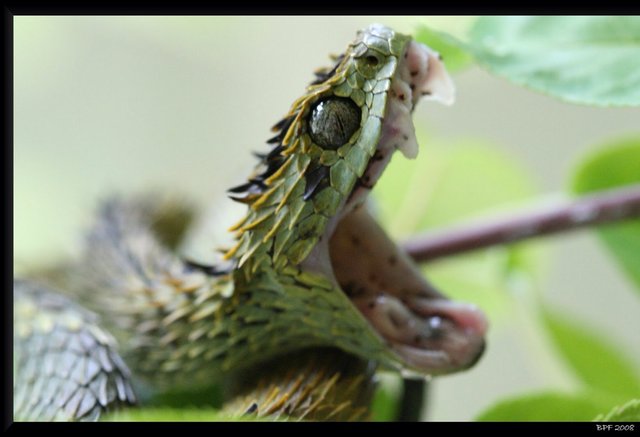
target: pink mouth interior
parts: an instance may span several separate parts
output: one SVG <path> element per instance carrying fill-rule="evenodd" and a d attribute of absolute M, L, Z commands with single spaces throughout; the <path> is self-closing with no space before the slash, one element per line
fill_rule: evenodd
<path fill-rule="evenodd" d="M 451 301 L 434 289 L 424 278 L 422 274 L 407 256 L 397 248 L 363 206 L 355 210 L 339 223 L 330 241 L 330 256 L 335 278 L 356 307 L 365 317 L 376 331 L 405 362 L 411 368 L 425 374 L 444 374 L 467 368 L 476 362 L 484 350 L 484 337 L 488 327 L 488 323 L 483 313 L 474 305 Z"/>

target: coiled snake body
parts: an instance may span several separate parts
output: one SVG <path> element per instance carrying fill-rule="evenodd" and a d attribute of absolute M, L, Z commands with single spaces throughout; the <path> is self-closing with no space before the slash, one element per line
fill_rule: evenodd
<path fill-rule="evenodd" d="M 180 205 L 142 197 L 114 198 L 102 204 L 87 239 L 83 258 L 68 268 L 58 290 L 37 280 L 14 280 L 14 415 L 17 420 L 95 420 L 114 406 L 136 404 L 135 381 L 151 387 L 196 387 L 218 381 L 229 385 L 227 411 L 273 417 L 281 415 L 309 419 L 366 419 L 376 368 L 396 369 L 416 375 L 449 373 L 472 366 L 483 350 L 486 320 L 474 306 L 451 302 L 431 287 L 404 253 L 389 239 L 367 210 L 365 199 L 396 149 L 411 159 L 418 151 L 410 113 L 420 97 L 451 103 L 454 89 L 437 53 L 382 25 L 373 25 L 361 31 L 332 68 L 324 69 L 274 128 L 276 134 L 248 182 L 229 190 L 233 199 L 248 205 L 245 217 L 232 228 L 237 243 L 211 268 L 185 261 L 172 252 L 190 222 Z"/>

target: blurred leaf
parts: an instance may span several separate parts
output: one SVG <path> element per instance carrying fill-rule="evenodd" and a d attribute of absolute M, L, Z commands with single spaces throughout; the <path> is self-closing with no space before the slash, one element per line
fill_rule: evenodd
<path fill-rule="evenodd" d="M 136 409 L 132 408 L 124 411 L 118 411 L 107 416 L 104 420 L 108 421 L 145 422 L 185 422 L 226 421 L 239 421 L 252 420 L 249 418 L 242 418 L 232 417 L 228 415 L 222 414 L 217 410 L 213 409 L 195 409 L 173 408 L 144 408 Z"/>
<path fill-rule="evenodd" d="M 536 192 L 529 170 L 494 146 L 472 140 L 442 143 L 419 135 L 419 144 L 429 144 L 416 160 L 410 161 L 399 157 L 393 160 L 372 193 L 379 202 L 379 211 L 382 223 L 392 236 L 401 239 L 421 231 L 450 225 L 455 222 L 472 218 L 480 213 L 487 214 L 502 210 L 518 201 L 532 197 Z M 505 300 L 514 286 L 530 288 L 532 280 L 540 270 L 540 255 L 535 244 L 528 243 L 491 249 L 449 258 L 427 265 L 425 270 L 431 281 L 453 298 L 476 303 L 493 318 L 505 307 Z"/>
<path fill-rule="evenodd" d="M 371 410 L 372 420 L 378 422 L 386 422 L 395 420 L 397 416 L 399 405 L 399 401 L 401 393 L 401 380 L 399 376 L 395 374 L 385 373 L 378 374 L 379 382 L 374 395 Z"/>
<path fill-rule="evenodd" d="M 389 392 L 383 389 L 381 389 L 376 391 L 371 408 L 372 410 L 372 420 L 378 422 L 386 422 L 393 421 L 396 415 L 398 408 L 398 399 L 394 398 Z"/>
<path fill-rule="evenodd" d="M 469 34 L 468 43 L 457 41 L 458 46 L 470 52 L 480 64 L 496 75 L 502 76 L 513 82 L 550 95 L 569 102 L 602 106 L 640 106 L 640 17 L 631 16 L 597 17 L 504 17 L 483 17 L 477 20 Z"/>
<path fill-rule="evenodd" d="M 449 34 L 431 29 L 421 25 L 415 36 L 416 41 L 423 43 L 440 54 L 444 62 L 449 73 L 461 71 L 471 65 L 473 59 L 465 50 L 461 49 L 456 39 Z"/>
<path fill-rule="evenodd" d="M 623 395 L 628 398 L 637 396 L 640 392 L 640 380 L 636 370 L 636 366 L 608 339 L 563 314 L 545 307 L 542 312 L 543 318 L 558 352 L 573 370 L 575 375 L 589 386 L 603 391 Z"/>
<path fill-rule="evenodd" d="M 585 158 L 576 171 L 573 181 L 573 190 L 578 193 L 584 193 L 627 185 L 640 183 L 640 135 L 611 141 L 598 147 L 597 151 Z"/>
<path fill-rule="evenodd" d="M 621 406 L 614 407 L 607 415 L 602 414 L 596 417 L 593 421 L 602 422 L 640 422 L 640 399 L 634 399 Z"/>
<path fill-rule="evenodd" d="M 418 227 L 422 229 L 433 228 L 481 214 L 489 214 L 490 210 L 504 209 L 504 205 L 533 197 L 536 192 L 530 171 L 510 156 L 495 146 L 474 140 L 443 146 L 442 151 L 446 150 L 441 172 L 431 195 L 428 207 L 419 217 Z M 439 159 L 431 155 L 431 149 L 420 158 L 427 167 L 432 158 Z"/>
<path fill-rule="evenodd" d="M 172 407 L 176 408 L 193 407 L 200 407 L 198 408 L 208 407 L 221 408 L 223 401 L 222 387 L 218 385 L 211 385 L 213 386 L 200 387 L 192 389 L 187 389 L 181 390 L 175 389 L 154 394 L 149 400 L 145 402 L 145 406 L 156 407 Z"/>
<path fill-rule="evenodd" d="M 476 421 L 590 421 L 598 412 L 610 407 L 607 402 L 586 394 L 569 394 L 558 392 L 542 392 L 544 393 L 528 394 L 510 398 L 499 402 L 493 405 L 476 417 Z"/>
<path fill-rule="evenodd" d="M 589 156 L 579 165 L 572 182 L 572 188 L 575 193 L 582 194 L 631 184 L 635 184 L 640 190 L 640 135 L 610 142 L 600 147 L 597 152 Z M 598 233 L 620 264 L 630 277 L 640 292 L 640 237 L 640 219 L 636 219 L 617 224 L 599 228 Z"/>

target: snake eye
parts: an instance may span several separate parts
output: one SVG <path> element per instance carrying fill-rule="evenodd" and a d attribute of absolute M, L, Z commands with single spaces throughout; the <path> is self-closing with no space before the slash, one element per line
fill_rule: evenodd
<path fill-rule="evenodd" d="M 343 98 L 333 97 L 316 103 L 311 112 L 309 120 L 309 133 L 314 143 L 323 148 L 333 150 L 337 149 L 348 142 L 351 137 L 360 126 L 361 114 L 360 108 L 350 98 Z"/>

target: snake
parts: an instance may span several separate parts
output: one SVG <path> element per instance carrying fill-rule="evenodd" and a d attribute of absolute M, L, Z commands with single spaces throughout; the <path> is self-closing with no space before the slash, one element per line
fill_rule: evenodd
<path fill-rule="evenodd" d="M 202 264 L 188 259 L 177 251 L 196 214 L 181 201 L 160 196 L 111 196 L 100 203 L 85 236 L 82 255 L 52 276 L 14 278 L 14 419 L 30 421 L 98 421 L 112 411 L 144 405 L 145 392 L 176 389 L 190 390 L 216 383 L 224 387 L 223 411 L 242 416 L 307 420 L 365 420 L 370 418 L 372 398 L 379 371 L 399 372 L 406 378 L 424 378 L 470 369 L 484 352 L 487 321 L 481 310 L 472 304 L 453 301 L 437 290 L 377 222 L 368 196 L 397 149 L 407 158 L 415 158 L 419 150 L 411 114 L 420 99 L 452 104 L 455 91 L 440 54 L 410 37 L 378 23 L 360 30 L 341 56 L 334 56 L 332 66 L 315 71 L 316 78 L 272 130 L 274 135 L 246 181 L 228 190 L 228 196 L 246 207 L 246 213 L 230 230 L 233 240 L 214 262 Z"/>

